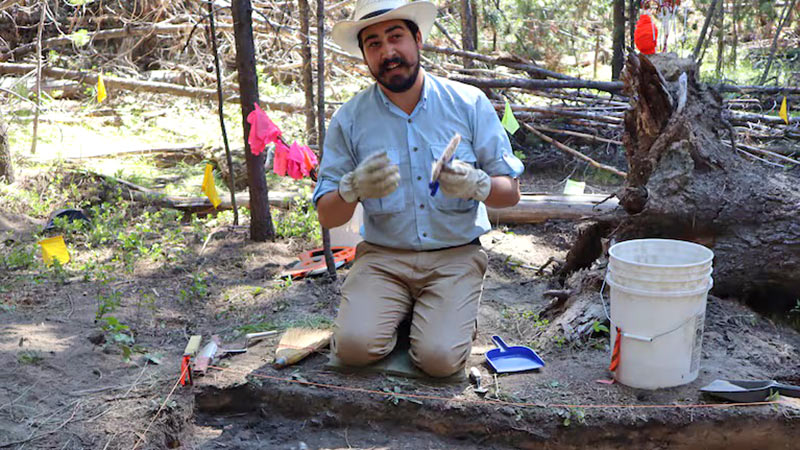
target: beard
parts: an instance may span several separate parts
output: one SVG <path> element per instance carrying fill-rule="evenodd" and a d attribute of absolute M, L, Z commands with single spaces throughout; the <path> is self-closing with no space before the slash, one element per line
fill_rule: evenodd
<path fill-rule="evenodd" d="M 385 61 L 379 67 L 377 72 L 370 67 L 370 71 L 377 82 L 392 92 L 397 93 L 401 93 L 410 89 L 414 84 L 418 76 L 420 68 L 419 56 L 414 64 L 410 63 L 402 57 L 396 57 Z M 406 68 L 410 69 L 409 75 L 405 76 L 400 73 L 389 76 L 385 74 L 389 71 L 388 66 L 395 63 L 398 64 L 397 68 Z"/>

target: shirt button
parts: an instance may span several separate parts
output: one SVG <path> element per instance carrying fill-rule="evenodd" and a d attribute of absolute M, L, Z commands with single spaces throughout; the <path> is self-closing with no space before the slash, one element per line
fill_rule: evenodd
<path fill-rule="evenodd" d="M 418 151 L 418 147 L 413 147 L 413 151 L 416 152 Z"/>
<path fill-rule="evenodd" d="M 409 118 L 408 121 L 408 123 L 412 123 L 412 119 Z"/>
<path fill-rule="evenodd" d="M 424 209 L 424 204 L 420 204 L 420 209 Z"/>
<path fill-rule="evenodd" d="M 421 180 L 421 176 L 417 176 L 417 179 L 418 181 Z"/>
<path fill-rule="evenodd" d="M 423 233 L 423 237 L 427 237 L 427 233 Z"/>

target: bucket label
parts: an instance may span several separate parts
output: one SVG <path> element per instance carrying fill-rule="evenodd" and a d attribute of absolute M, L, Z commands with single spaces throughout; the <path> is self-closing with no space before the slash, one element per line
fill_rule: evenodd
<path fill-rule="evenodd" d="M 694 342 L 692 348 L 692 354 L 690 366 L 690 372 L 694 372 L 698 370 L 700 361 L 704 328 L 705 310 L 695 316 L 695 323 Z"/>

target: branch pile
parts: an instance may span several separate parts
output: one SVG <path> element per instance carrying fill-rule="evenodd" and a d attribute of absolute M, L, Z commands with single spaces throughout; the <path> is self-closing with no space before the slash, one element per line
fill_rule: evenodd
<path fill-rule="evenodd" d="M 30 83 L 37 44 L 35 28 L 43 4 L 48 8 L 42 37 L 43 77 L 93 85 L 102 71 L 105 83 L 111 89 L 143 91 L 208 99 L 215 99 L 213 60 L 208 37 L 208 13 L 202 3 L 152 2 L 121 3 L 112 7 L 97 1 L 78 7 L 56 1 L 42 2 L 22 1 L 5 4 L 6 11 L 0 18 L 0 75 L 11 75 Z M 629 108 L 629 99 L 621 93 L 622 82 L 579 79 L 546 69 L 531 61 L 508 55 L 488 55 L 441 46 L 450 37 L 436 32 L 423 49 L 423 63 L 431 72 L 482 88 L 490 97 L 501 115 L 507 100 L 519 121 L 524 123 L 514 142 L 517 149 L 532 154 L 528 133 L 546 144 L 536 158 L 552 158 L 551 147 L 599 169 L 625 177 L 625 163 L 621 149 L 623 113 Z M 791 102 L 800 101 L 800 88 L 782 88 L 767 86 L 739 86 L 724 84 L 717 89 L 727 96 L 725 116 L 731 125 L 729 135 L 720 137 L 730 148 L 771 165 L 799 164 L 796 155 L 800 149 L 800 118 L 793 118 L 788 125 L 775 115 L 781 99 L 787 94 Z M 302 80 L 302 37 L 296 2 L 280 0 L 255 0 L 252 4 L 258 69 L 278 83 L 293 83 Z M 217 39 L 222 66 L 223 94 L 226 101 L 238 101 L 238 89 L 235 83 L 235 53 L 230 6 L 217 2 Z M 325 41 L 329 77 L 363 87 L 372 80 L 359 58 L 350 57 L 329 40 Z M 349 15 L 354 2 L 346 0 L 329 5 L 325 11 L 326 28 Z M 268 108 L 293 114 L 306 111 L 299 99 L 293 102 L 272 98 L 261 99 Z M 437 19 L 440 25 L 459 20 L 444 8 Z M 310 27 L 308 36 L 312 46 L 312 58 L 316 58 L 316 27 Z M 80 96 L 84 92 L 58 83 L 54 88 Z M 332 113 L 336 105 L 331 104 L 325 115 Z M 464 68 L 464 61 L 471 61 L 470 68 Z"/>

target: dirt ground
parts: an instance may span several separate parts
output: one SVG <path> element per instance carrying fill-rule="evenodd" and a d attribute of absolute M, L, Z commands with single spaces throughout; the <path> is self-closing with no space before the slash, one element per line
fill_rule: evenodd
<path fill-rule="evenodd" d="M 348 271 L 342 268 L 337 279 L 317 278 L 285 283 L 278 276 L 308 244 L 303 238 L 265 243 L 249 242 L 247 228 L 219 227 L 207 242 L 191 225 L 175 222 L 180 244 L 164 251 L 165 260 L 140 259 L 125 268 L 111 264 L 86 276 L 76 269 L 80 256 L 61 277 L 40 269 L 6 270 L 0 278 L 0 448 L 77 449 L 158 448 L 217 449 L 389 448 L 394 449 L 465 448 L 794 448 L 799 432 L 800 403 L 784 400 L 778 404 L 732 407 L 683 407 L 698 404 L 715 404 L 719 401 L 699 395 L 698 388 L 717 378 L 774 379 L 800 385 L 800 333 L 751 311 L 734 300 L 709 297 L 699 377 L 695 382 L 676 388 L 647 391 L 601 382 L 610 379 L 608 334 L 600 330 L 589 340 L 539 339 L 551 326 L 537 316 L 549 301 L 543 291 L 559 287 L 548 269 L 537 271 L 550 257 L 563 258 L 575 236 L 575 222 L 553 221 L 535 225 L 500 226 L 480 239 L 491 258 L 479 314 L 480 329 L 469 365 L 478 367 L 489 390 L 483 397 L 475 393 L 467 381 L 448 384 L 377 374 L 340 373 L 325 368 L 327 349 L 288 369 L 276 370 L 270 365 L 277 339 L 262 340 L 245 354 L 223 359 L 191 388 L 177 385 L 182 351 L 190 334 L 219 335 L 225 348 L 241 345 L 244 333 L 303 323 L 329 325 L 337 310 L 339 288 Z M 547 365 L 538 372 L 493 376 L 483 361 L 493 334 L 502 335 L 509 343 L 533 345 Z M 110 333 L 103 333 L 97 320 L 98 304 L 117 292 L 119 304 L 114 316 L 134 330 L 137 347 L 127 361 Z M 32 238 L 43 223 L 12 212 L 3 212 L 0 232 L 7 252 L 13 242 Z M 559 186 L 557 180 L 525 186 L 531 192 Z M 107 260 L 114 262 L 113 251 L 107 250 Z"/>

